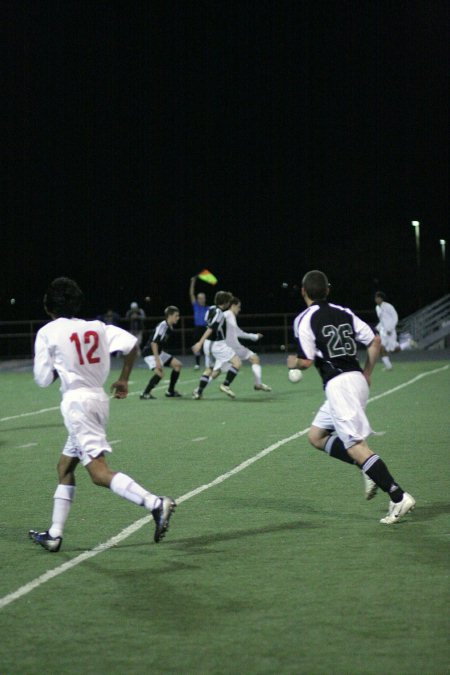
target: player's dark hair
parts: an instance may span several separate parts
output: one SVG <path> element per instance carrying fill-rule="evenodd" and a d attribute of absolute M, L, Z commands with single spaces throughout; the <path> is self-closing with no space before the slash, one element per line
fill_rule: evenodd
<path fill-rule="evenodd" d="M 215 295 L 214 300 L 214 304 L 220 306 L 229 303 L 232 298 L 232 293 L 224 291 L 218 291 Z"/>
<path fill-rule="evenodd" d="M 176 313 L 180 313 L 180 311 L 178 307 L 174 306 L 169 306 L 165 308 L 164 312 L 165 318 L 167 318 L 172 315 Z"/>
<path fill-rule="evenodd" d="M 230 305 L 234 305 L 241 304 L 241 300 L 238 297 L 234 296 L 231 298 Z"/>
<path fill-rule="evenodd" d="M 303 277 L 302 285 L 309 298 L 313 301 L 325 300 L 327 297 L 329 286 L 329 282 L 327 276 L 322 272 L 318 270 L 312 270 Z"/>
<path fill-rule="evenodd" d="M 378 291 L 375 293 L 375 297 L 379 297 L 380 298 L 384 301 L 386 300 L 386 295 L 385 293 L 381 291 Z"/>
<path fill-rule="evenodd" d="M 77 314 L 81 306 L 83 299 L 83 294 L 77 283 L 73 280 L 65 277 L 60 277 L 53 280 L 48 288 L 44 298 L 44 306 L 48 312 L 58 317 L 72 318 Z"/>

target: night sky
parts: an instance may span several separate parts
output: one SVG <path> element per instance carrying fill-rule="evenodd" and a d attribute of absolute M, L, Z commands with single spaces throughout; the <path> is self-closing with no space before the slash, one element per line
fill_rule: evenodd
<path fill-rule="evenodd" d="M 320 268 L 329 274 L 334 300 L 356 309 L 373 308 L 373 291 L 383 289 L 403 316 L 443 294 L 449 274 L 447 99 L 448 2 L 432 0 L 247 1 L 217 0 L 137 2 L 16 0 L 2 3 L 3 25 L 7 27 L 6 66 L 5 200 L 2 215 L 1 315 L 6 319 L 43 317 L 41 302 L 47 284 L 57 275 L 77 278 L 86 295 L 85 315 L 94 316 L 111 306 L 123 315 L 131 301 L 152 297 L 146 313 L 159 315 L 166 304 L 179 304 L 183 313 L 191 313 L 187 290 L 190 277 L 206 266 L 219 278 L 219 287 L 241 296 L 245 312 L 294 311 L 303 306 L 294 287 L 308 269 Z M 419 278 L 412 220 L 421 221 Z M 447 269 L 442 265 L 440 238 L 447 239 Z M 198 285 L 212 302 L 214 287 Z"/>

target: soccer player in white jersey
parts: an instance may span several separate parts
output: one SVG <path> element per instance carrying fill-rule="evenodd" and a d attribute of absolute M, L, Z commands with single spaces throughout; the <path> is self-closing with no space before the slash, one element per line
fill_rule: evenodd
<path fill-rule="evenodd" d="M 381 339 L 381 358 L 386 370 L 392 370 L 393 366 L 388 354 L 413 348 L 416 344 L 413 339 L 409 338 L 399 343 L 397 339 L 397 334 L 396 329 L 398 321 L 398 315 L 396 310 L 392 304 L 386 302 L 384 293 L 380 291 L 376 291 L 374 298 L 376 304 L 375 308 L 379 322 L 376 327 L 379 332 Z"/>
<path fill-rule="evenodd" d="M 390 496 L 389 512 L 380 522 L 388 525 L 396 523 L 415 507 L 415 499 L 397 484 L 382 459 L 369 448 L 366 439 L 372 432 L 365 410 L 369 394 L 370 376 L 377 360 L 380 348 L 380 337 L 374 334 L 370 327 L 349 309 L 328 302 L 329 284 L 326 275 L 322 271 L 314 270 L 307 273 L 302 280 L 302 295 L 308 307 L 294 320 L 294 332 L 298 342 L 298 354 L 288 356 L 287 367 L 305 369 L 315 365 L 323 381 L 326 400 L 314 418 L 308 437 L 313 446 L 342 461 L 359 466 L 366 477 L 366 498 L 371 499 L 378 486 Z M 366 362 L 362 370 L 357 358 L 357 342 L 365 345 L 367 352 Z"/>
<path fill-rule="evenodd" d="M 193 345 L 192 350 L 194 354 L 198 354 L 204 345 L 208 344 L 208 350 L 205 354 L 205 363 L 206 367 L 200 379 L 198 387 L 193 391 L 193 398 L 197 400 L 201 399 L 205 388 L 212 379 L 216 379 L 225 365 L 229 364 L 230 366 L 223 384 L 219 388 L 231 398 L 235 398 L 235 393 L 231 390 L 230 385 L 236 376 L 241 366 L 241 361 L 234 351 L 226 342 L 226 323 L 224 315 L 224 311 L 229 308 L 232 294 L 225 291 L 219 291 L 215 294 L 214 303 L 208 310 L 206 317 L 207 327 L 201 338 Z"/>
<path fill-rule="evenodd" d="M 250 361 L 254 379 L 254 389 L 269 392 L 271 391 L 271 387 L 262 382 L 262 370 L 259 356 L 254 352 L 245 346 L 241 344 L 240 339 L 250 340 L 256 342 L 264 336 L 260 333 L 249 333 L 242 330 L 237 323 L 237 317 L 241 311 L 242 306 L 240 298 L 232 297 L 230 304 L 230 308 L 224 312 L 226 323 L 226 342 L 233 350 L 237 354 L 241 361 Z"/>
<path fill-rule="evenodd" d="M 120 351 L 124 356 L 123 367 L 118 379 L 110 386 L 115 398 L 122 399 L 128 395 L 128 381 L 138 349 L 136 337 L 118 327 L 97 320 L 87 321 L 76 317 L 82 302 L 82 293 L 76 282 L 62 276 L 51 283 L 44 298 L 44 306 L 52 320 L 38 331 L 35 342 L 34 377 L 37 384 L 42 387 L 48 387 L 55 379 L 60 378 L 62 396 L 61 409 L 68 436 L 57 466 L 59 483 L 54 494 L 52 522 L 48 530 L 44 532 L 29 530 L 29 537 L 49 551 L 58 552 L 61 546 L 64 528 L 75 495 L 75 469 L 80 462 L 85 466 L 94 484 L 109 488 L 116 494 L 148 510 L 153 516 L 155 523 L 154 541 L 158 542 L 164 537 L 169 525 L 169 520 L 176 506 L 172 498 L 153 494 L 124 473 L 111 471 L 104 456 L 112 451 L 106 437 L 105 429 L 109 413 L 109 398 L 102 387 L 110 371 L 110 353 Z"/>

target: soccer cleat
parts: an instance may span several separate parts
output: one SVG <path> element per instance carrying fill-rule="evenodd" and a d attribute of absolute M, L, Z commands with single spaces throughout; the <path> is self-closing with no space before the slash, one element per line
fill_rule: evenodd
<path fill-rule="evenodd" d="M 170 392 L 171 391 L 166 391 L 165 394 L 165 396 L 170 398 L 173 397 L 183 397 L 181 396 L 183 395 L 176 391 Z"/>
<path fill-rule="evenodd" d="M 155 397 L 150 393 L 143 393 L 139 396 L 140 400 L 146 400 L 155 399 Z"/>
<path fill-rule="evenodd" d="M 272 388 L 269 386 L 263 383 L 259 384 L 255 384 L 254 387 L 255 390 L 259 390 L 268 392 L 272 391 Z"/>
<path fill-rule="evenodd" d="M 365 496 L 366 500 L 370 500 L 374 498 L 378 490 L 378 485 L 363 472 L 361 472 L 363 477 L 364 485 Z"/>
<path fill-rule="evenodd" d="M 41 545 L 42 547 L 51 552 L 58 552 L 61 546 L 62 542 L 62 537 L 51 537 L 48 532 L 49 531 L 39 533 L 31 529 L 28 534 L 29 538 L 33 540 L 36 543 Z"/>
<path fill-rule="evenodd" d="M 169 520 L 177 505 L 171 497 L 161 497 L 161 505 L 151 511 L 155 524 L 154 542 L 157 543 L 165 536 L 169 526 Z"/>
<path fill-rule="evenodd" d="M 198 370 L 200 369 L 200 365 L 199 364 L 195 364 L 194 366 L 194 370 Z"/>
<path fill-rule="evenodd" d="M 233 399 L 235 398 L 235 395 L 228 385 L 222 384 L 221 384 L 219 388 L 219 389 Z"/>
<path fill-rule="evenodd" d="M 196 400 L 200 400 L 202 397 L 202 392 L 198 389 L 200 388 L 196 388 L 193 392 L 192 394 L 192 398 Z"/>
<path fill-rule="evenodd" d="M 380 523 L 389 525 L 397 523 L 401 519 L 409 512 L 413 510 L 416 504 L 415 500 L 410 494 L 405 492 L 401 501 L 397 503 L 390 501 L 388 513 L 385 517 L 380 520 Z"/>

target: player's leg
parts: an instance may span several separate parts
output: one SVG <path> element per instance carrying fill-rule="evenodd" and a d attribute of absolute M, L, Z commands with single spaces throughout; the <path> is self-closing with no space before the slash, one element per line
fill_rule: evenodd
<path fill-rule="evenodd" d="M 112 492 L 133 503 L 143 507 L 150 511 L 155 521 L 155 532 L 154 539 L 156 543 L 161 540 L 168 528 L 170 518 L 176 506 L 175 501 L 170 497 L 156 495 L 143 487 L 128 475 L 121 472 L 115 472 L 110 469 L 103 454 L 93 458 L 85 465 L 93 482 L 97 485 L 110 488 Z"/>
<path fill-rule="evenodd" d="M 391 475 L 387 466 L 379 455 L 372 452 L 365 441 L 362 441 L 348 448 L 348 452 L 366 475 L 380 488 L 390 496 L 390 502 L 388 512 L 385 518 L 380 520 L 381 523 L 390 525 L 396 523 L 405 515 L 415 507 L 415 500 L 411 495 L 403 490 Z"/>
<path fill-rule="evenodd" d="M 377 486 L 389 495 L 394 513 L 392 523 L 396 521 L 415 506 L 413 498 L 401 488 L 391 475 L 386 465 L 380 457 L 372 452 L 365 439 L 373 432 L 365 412 L 369 390 L 366 380 L 361 373 L 354 372 L 340 375 L 329 382 L 326 389 L 327 399 L 335 428 L 348 454 L 361 469 L 364 475 Z M 366 497 L 370 498 L 367 494 L 367 483 L 366 486 Z M 388 524 L 392 524 L 386 520 L 382 520 Z"/>
<path fill-rule="evenodd" d="M 234 355 L 230 358 L 228 360 L 231 365 L 226 374 L 224 382 L 224 386 L 229 386 L 233 381 L 238 373 L 241 366 L 241 360 L 236 354 L 232 354 Z"/>
<path fill-rule="evenodd" d="M 333 429 L 317 426 L 317 415 L 315 421 L 310 428 L 308 435 L 308 439 L 311 445 L 317 449 L 324 451 L 331 457 L 350 464 L 354 464 L 353 460 L 349 455 L 342 442 Z"/>
<path fill-rule="evenodd" d="M 392 345 L 391 344 L 386 337 L 383 337 L 380 352 L 381 359 L 383 363 L 386 371 L 392 370 L 393 366 L 388 353 L 393 350 L 387 348 Z"/>
<path fill-rule="evenodd" d="M 140 396 L 140 400 L 144 400 L 155 399 L 151 392 L 159 383 L 163 376 L 163 368 L 156 368 L 155 358 L 154 356 L 144 357 L 144 360 L 153 372 L 153 374 L 148 383 L 146 387 Z"/>
<path fill-rule="evenodd" d="M 251 368 L 254 376 L 254 389 L 267 392 L 271 391 L 271 387 L 267 385 L 262 382 L 262 369 L 259 356 L 256 353 L 250 352 L 248 359 L 251 364 Z"/>
<path fill-rule="evenodd" d="M 192 394 L 193 398 L 198 400 L 202 398 L 204 390 L 209 383 L 212 376 L 214 372 L 211 367 L 207 367 L 200 378 L 199 383 L 197 387 Z"/>
<path fill-rule="evenodd" d="M 179 360 L 172 356 L 166 363 L 165 365 L 169 365 L 172 369 L 169 384 L 168 390 L 165 395 L 168 397 L 181 397 L 181 394 L 175 390 L 176 381 L 177 382 L 181 372 L 182 364 Z"/>
<path fill-rule="evenodd" d="M 75 469 L 79 462 L 76 446 L 73 439 L 69 436 L 64 449 L 57 466 L 58 480 L 58 484 L 53 497 L 53 503 L 52 520 L 51 525 L 48 530 L 44 532 L 40 532 L 33 530 L 29 530 L 29 537 L 34 541 L 50 552 L 55 552 L 59 551 L 62 542 L 65 524 L 70 512 L 75 493 Z"/>
<path fill-rule="evenodd" d="M 199 326 L 195 325 L 193 333 L 194 341 L 195 344 L 201 338 L 206 329 L 206 326 Z M 195 361 L 194 369 L 196 370 L 200 369 L 200 365 L 201 353 L 199 352 L 194 355 Z M 205 365 L 207 365 L 206 362 Z"/>

